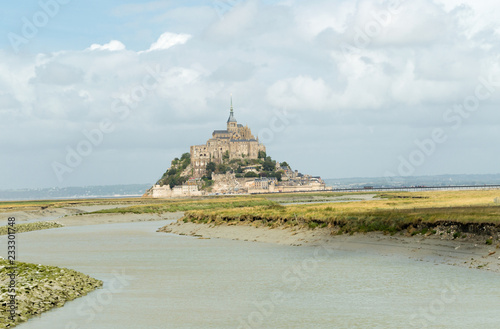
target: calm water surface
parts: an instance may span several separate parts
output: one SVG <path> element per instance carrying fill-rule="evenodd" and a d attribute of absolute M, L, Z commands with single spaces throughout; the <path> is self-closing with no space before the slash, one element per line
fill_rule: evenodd
<path fill-rule="evenodd" d="M 396 256 L 392 257 L 376 255 L 368 252 L 348 252 L 338 251 L 328 254 L 315 247 L 297 247 L 260 243 L 214 239 L 206 240 L 154 232 L 167 222 L 141 222 L 64 228 L 19 234 L 17 238 L 18 257 L 22 261 L 67 267 L 77 270 L 104 281 L 105 287 L 18 326 L 22 329 L 41 328 L 268 328 L 422 328 L 500 328 L 500 274 L 414 261 Z M 6 237 L 0 237 L 1 245 L 6 246 Z"/>

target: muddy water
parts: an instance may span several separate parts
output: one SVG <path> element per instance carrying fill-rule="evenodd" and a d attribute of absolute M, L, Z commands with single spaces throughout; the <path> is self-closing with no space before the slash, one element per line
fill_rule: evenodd
<path fill-rule="evenodd" d="M 20 325 L 20 329 L 41 328 L 247 328 L 419 328 L 426 326 L 434 328 L 498 328 L 500 321 L 500 275 L 493 273 L 415 261 L 399 257 L 380 256 L 366 252 L 327 252 L 317 247 L 297 247 L 251 242 L 212 239 L 206 240 L 155 232 L 158 227 L 165 225 L 166 221 L 72 227 L 24 233 L 17 236 L 18 256 L 22 261 L 69 267 L 104 281 L 104 288 Z M 0 246 L 7 246 L 5 237 L 0 237 Z M 0 254 L 5 257 L 4 247 Z"/>

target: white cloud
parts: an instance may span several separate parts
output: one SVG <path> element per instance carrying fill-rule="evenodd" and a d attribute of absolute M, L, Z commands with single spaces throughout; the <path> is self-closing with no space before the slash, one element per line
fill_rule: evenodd
<path fill-rule="evenodd" d="M 109 43 L 101 45 L 99 44 L 93 44 L 87 49 L 92 51 L 95 50 L 99 50 L 118 51 L 124 50 L 126 49 L 125 45 L 121 42 L 117 40 L 111 40 Z"/>
<path fill-rule="evenodd" d="M 157 41 L 153 43 L 147 51 L 149 52 L 151 51 L 168 49 L 176 45 L 181 44 L 185 44 L 191 37 L 191 35 L 187 34 L 180 34 L 168 32 L 166 32 L 161 35 Z"/>
<path fill-rule="evenodd" d="M 227 12 L 224 15 L 224 19 L 219 20 L 209 28 L 209 33 L 215 37 L 230 39 L 239 36 L 251 27 L 255 27 L 260 21 L 259 14 L 259 6 L 258 1 L 252 0 L 254 1 L 243 1 L 239 2 Z M 279 19 L 279 17 L 275 17 L 275 19 Z"/>
<path fill-rule="evenodd" d="M 306 76 L 299 76 L 297 77 L 278 81 L 271 86 L 268 91 L 268 96 L 270 103 L 277 107 L 284 107 L 288 109 L 313 110 L 319 110 L 328 108 L 328 105 L 331 105 L 332 94 L 331 88 L 327 85 L 323 79 L 316 79 Z"/>

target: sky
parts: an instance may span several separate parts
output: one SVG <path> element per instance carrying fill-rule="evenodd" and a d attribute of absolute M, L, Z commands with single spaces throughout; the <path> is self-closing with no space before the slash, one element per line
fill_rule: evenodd
<path fill-rule="evenodd" d="M 249 126 L 275 160 L 286 161 L 301 172 L 329 178 L 397 176 L 448 174 L 499 174 L 500 108 L 500 3 L 488 1 L 430 0 L 353 1 L 315 0 L 117 1 L 27 0 L 2 4 L 0 15 L 0 189 L 29 188 L 144 183 L 154 183 L 169 167 L 171 160 L 190 150 L 188 146 L 206 143 L 214 129 L 225 129 L 232 94 L 235 116 L 239 123 Z"/>

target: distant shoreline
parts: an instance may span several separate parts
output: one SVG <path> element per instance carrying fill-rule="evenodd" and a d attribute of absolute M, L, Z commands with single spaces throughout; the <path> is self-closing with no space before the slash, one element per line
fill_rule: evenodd
<path fill-rule="evenodd" d="M 84 201 L 96 199 L 110 199 L 133 198 L 138 198 L 142 197 L 142 194 L 132 194 L 130 195 L 115 195 L 111 196 L 107 195 L 75 196 L 54 197 L 46 198 L 38 198 L 34 199 L 32 198 L 10 199 L 0 198 L 0 202 L 6 202 L 27 201 L 49 201 L 54 200 L 58 201 L 71 200 L 80 200 Z"/>
<path fill-rule="evenodd" d="M 390 185 L 394 188 L 417 186 L 432 186 L 434 187 L 446 185 L 455 186 L 469 186 L 500 185 L 500 174 L 442 174 L 438 175 L 416 176 L 372 177 L 325 178 L 324 179 L 326 186 L 333 187 L 334 191 L 345 191 L 349 190 L 358 191 L 363 191 L 365 186 L 380 187 Z M 57 187 L 27 188 L 14 188 L 0 189 L 0 202 L 5 201 L 10 202 L 14 201 L 57 200 L 71 199 L 71 200 L 95 198 L 109 199 L 133 197 L 141 197 L 154 183 L 141 183 L 139 184 L 119 184 L 80 186 Z"/>

